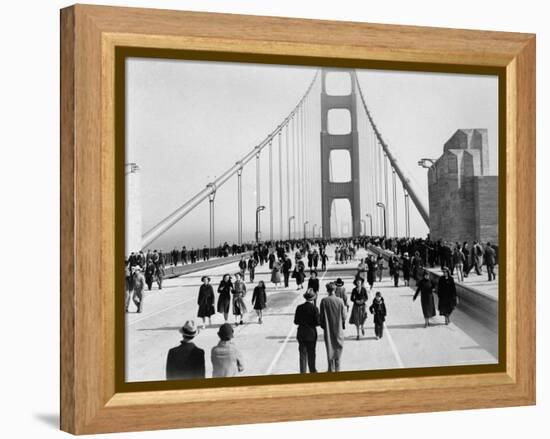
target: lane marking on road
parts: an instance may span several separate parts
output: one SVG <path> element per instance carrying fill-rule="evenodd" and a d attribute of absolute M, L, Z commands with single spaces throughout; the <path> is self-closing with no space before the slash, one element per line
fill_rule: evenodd
<path fill-rule="evenodd" d="M 146 315 L 130 322 L 127 322 L 126 326 L 129 327 L 139 322 L 143 321 L 152 317 L 170 310 L 174 308 L 192 301 L 196 298 L 192 297 L 185 300 L 180 301 L 170 306 L 154 312 Z"/>
<path fill-rule="evenodd" d="M 389 343 L 394 356 L 400 368 L 404 368 L 404 365 L 393 339 L 390 332 L 385 323 L 384 322 L 384 327 L 387 337 Z"/>
<path fill-rule="evenodd" d="M 296 330 L 297 326 L 292 323 L 290 330 L 287 335 L 284 341 L 274 357 L 264 375 L 271 375 L 273 370 L 275 366 L 279 360 L 288 343 L 288 342 Z M 292 308 L 296 309 L 295 308 L 298 301 L 302 296 L 302 294 L 299 294 L 292 304 Z M 320 285 L 328 271 L 326 269 L 319 281 Z"/>

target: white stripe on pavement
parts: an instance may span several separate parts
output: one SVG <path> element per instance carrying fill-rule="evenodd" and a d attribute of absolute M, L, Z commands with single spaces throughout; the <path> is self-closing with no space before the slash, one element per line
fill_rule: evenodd
<path fill-rule="evenodd" d="M 398 351 L 396 346 L 391 335 L 391 333 L 388 329 L 385 323 L 384 322 L 384 327 L 387 337 L 389 343 L 394 356 L 400 368 L 404 368 L 404 365 Z"/>
<path fill-rule="evenodd" d="M 281 356 L 289 340 L 292 336 L 296 330 L 296 326 L 293 321 L 290 330 L 285 339 L 269 366 L 265 374 L 266 375 L 270 375 Z M 295 309 L 296 303 L 303 295 L 299 294 L 292 304 L 292 308 Z M 325 270 L 322 277 L 319 279 L 319 283 L 321 286 L 321 281 L 324 279 L 325 275 L 329 270 Z"/>

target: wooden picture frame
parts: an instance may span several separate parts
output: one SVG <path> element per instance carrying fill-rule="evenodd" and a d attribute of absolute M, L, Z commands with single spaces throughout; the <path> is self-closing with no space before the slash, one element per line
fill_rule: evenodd
<path fill-rule="evenodd" d="M 535 36 L 526 34 L 462 30 L 142 9 L 77 5 L 61 10 L 61 429 L 76 434 L 296 420 L 535 404 Z M 284 62 L 286 57 L 345 66 L 368 62 L 373 66 L 396 65 L 403 70 L 460 71 L 462 66 L 498 71 L 503 81 L 500 95 L 506 107 L 503 124 L 505 168 L 500 170 L 506 184 L 500 200 L 506 205 L 506 217 L 500 219 L 506 241 L 501 244 L 506 250 L 504 286 L 505 292 L 505 366 L 501 371 L 473 374 L 456 374 L 333 381 L 329 387 L 323 381 L 172 390 L 122 392 L 117 388 L 116 353 L 116 284 L 121 278 L 116 268 L 115 236 L 124 232 L 124 225 L 117 221 L 115 181 L 116 144 L 115 113 L 116 52 L 119 47 L 209 53 L 217 60 L 236 53 Z"/>

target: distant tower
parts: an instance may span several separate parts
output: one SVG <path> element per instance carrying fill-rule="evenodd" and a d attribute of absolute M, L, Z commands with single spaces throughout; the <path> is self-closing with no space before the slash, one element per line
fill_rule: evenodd
<path fill-rule="evenodd" d="M 125 205 L 126 208 L 125 213 L 126 226 L 125 245 L 125 255 L 127 256 L 133 251 L 141 251 L 142 224 L 141 195 L 140 190 L 140 169 L 138 165 L 134 163 L 127 163 L 125 166 L 125 190 L 126 194 Z"/>
<path fill-rule="evenodd" d="M 488 134 L 486 129 L 458 129 L 444 145 L 442 154 L 429 169 L 428 173 L 430 237 L 435 240 L 444 240 L 452 242 L 490 241 L 496 245 L 499 239 L 498 230 L 498 175 L 496 175 L 496 164 L 489 159 Z"/>
<path fill-rule="evenodd" d="M 352 235 L 358 237 L 361 233 L 360 200 L 359 159 L 357 124 L 355 71 L 322 69 L 321 109 L 321 131 L 320 135 L 321 151 L 321 175 L 322 215 L 322 230 L 324 238 L 331 238 L 331 210 L 333 201 L 337 199 L 346 199 L 350 202 L 352 222 Z M 351 180 L 347 182 L 331 182 L 330 177 L 330 155 L 333 150 L 344 150 L 350 152 Z M 349 114 L 351 131 L 345 134 L 330 134 L 328 129 L 329 111 L 339 109 L 347 110 Z M 326 87 L 326 76 L 331 73 L 337 75 L 348 75 L 351 85 L 350 93 L 346 95 L 328 95 Z"/>

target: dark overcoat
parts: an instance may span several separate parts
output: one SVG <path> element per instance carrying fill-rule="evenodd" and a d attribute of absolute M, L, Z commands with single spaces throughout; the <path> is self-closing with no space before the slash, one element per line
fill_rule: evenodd
<path fill-rule="evenodd" d="M 196 347 L 194 343 L 182 341 L 180 346 L 170 349 L 168 353 L 166 367 L 166 380 L 191 379 L 196 379 L 205 378 L 205 365 L 204 350 Z"/>
<path fill-rule="evenodd" d="M 456 286 L 455 285 L 454 280 L 450 275 L 447 279 L 445 276 L 440 276 L 438 284 L 438 296 L 439 300 L 438 304 L 438 308 L 440 315 L 444 315 L 449 316 L 453 311 L 457 304 Z"/>
<path fill-rule="evenodd" d="M 199 289 L 199 293 L 197 303 L 199 307 L 198 310 L 197 316 L 201 318 L 204 317 L 208 317 L 212 316 L 215 312 L 214 307 L 215 297 L 213 289 L 210 284 L 206 285 L 202 284 Z"/>
<path fill-rule="evenodd" d="M 296 337 L 299 342 L 317 342 L 317 332 L 316 327 L 320 325 L 320 316 L 318 308 L 312 302 L 306 302 L 297 306 L 295 313 L 294 322 L 298 326 L 297 335 Z"/>

